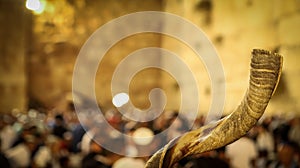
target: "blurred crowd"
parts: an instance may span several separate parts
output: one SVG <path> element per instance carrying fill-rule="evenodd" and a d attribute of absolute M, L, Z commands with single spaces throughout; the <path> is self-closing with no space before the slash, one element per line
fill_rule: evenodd
<path fill-rule="evenodd" d="M 32 109 L 25 113 L 20 112 L 16 110 L 8 114 L 0 114 L 0 167 L 7 168 L 25 168 L 29 167 L 36 168 L 66 168 L 70 167 L 95 168 L 121 168 L 132 167 L 136 168 L 143 167 L 151 155 L 169 141 L 174 138 L 182 134 L 189 129 L 189 121 L 185 118 L 179 116 L 177 112 L 172 112 L 164 113 L 154 121 L 146 122 L 137 122 L 126 119 L 120 113 L 115 110 L 110 110 L 105 113 L 104 118 L 99 117 L 95 117 L 94 112 L 86 112 L 85 115 L 78 114 L 73 111 L 65 112 L 60 112 L 52 110 L 45 113 Z M 300 117 L 287 118 L 276 116 L 269 116 L 261 119 L 257 125 L 245 136 L 233 143 L 222 148 L 195 156 L 191 156 L 183 159 L 175 165 L 180 168 L 209 167 L 224 168 L 228 167 L 237 168 L 297 168 L 300 164 Z M 165 134 L 159 139 L 149 139 L 145 141 L 133 141 L 127 142 L 119 136 L 118 131 L 126 134 L 130 136 L 135 136 L 136 134 L 148 136 L 155 135 L 164 131 L 167 130 Z M 205 116 L 200 116 L 194 121 L 191 129 L 196 129 L 204 125 L 205 120 Z M 112 131 L 101 125 L 106 120 L 116 131 Z M 115 148 L 121 149 L 121 154 L 112 151 Z M 98 144 L 108 144 L 103 146 Z"/>

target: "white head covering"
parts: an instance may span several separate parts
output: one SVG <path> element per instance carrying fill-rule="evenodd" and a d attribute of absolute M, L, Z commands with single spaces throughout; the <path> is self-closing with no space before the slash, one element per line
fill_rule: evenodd
<path fill-rule="evenodd" d="M 145 162 L 144 161 L 140 159 L 136 159 L 127 157 L 124 157 L 118 160 L 113 164 L 112 168 L 122 168 L 126 167 L 137 168 L 144 168 L 145 164 Z"/>

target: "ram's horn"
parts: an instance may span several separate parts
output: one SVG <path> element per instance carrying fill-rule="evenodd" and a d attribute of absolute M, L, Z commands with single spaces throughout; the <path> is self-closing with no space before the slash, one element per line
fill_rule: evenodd
<path fill-rule="evenodd" d="M 258 49 L 254 49 L 252 52 L 249 87 L 243 100 L 236 110 L 229 115 L 215 123 L 209 124 L 196 130 L 188 132 L 180 137 L 170 142 L 163 148 L 154 154 L 148 161 L 145 167 L 148 168 L 169 168 L 183 158 L 192 155 L 198 154 L 219 148 L 233 142 L 246 134 L 257 122 L 264 112 L 278 84 L 280 77 L 282 66 L 282 57 L 278 54 L 264 50 Z"/>

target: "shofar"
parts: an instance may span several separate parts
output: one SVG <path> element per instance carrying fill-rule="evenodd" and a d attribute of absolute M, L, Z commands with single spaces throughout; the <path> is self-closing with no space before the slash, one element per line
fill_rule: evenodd
<path fill-rule="evenodd" d="M 183 158 L 192 155 L 198 154 L 219 148 L 233 142 L 246 134 L 257 122 L 264 112 L 278 84 L 280 77 L 282 66 L 282 57 L 278 54 L 259 49 L 254 49 L 252 52 L 249 87 L 243 100 L 236 110 L 229 115 L 215 123 L 209 124 L 196 130 L 191 131 L 170 142 L 164 147 L 153 155 L 148 161 L 145 167 L 148 168 L 169 168 Z"/>

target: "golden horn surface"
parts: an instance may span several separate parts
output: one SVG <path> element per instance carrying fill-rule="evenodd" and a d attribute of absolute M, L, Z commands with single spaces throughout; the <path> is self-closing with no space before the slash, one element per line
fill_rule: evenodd
<path fill-rule="evenodd" d="M 254 49 L 252 53 L 250 75 L 249 86 L 246 93 L 240 105 L 231 114 L 220 120 L 214 123 L 209 124 L 198 129 L 186 133 L 180 137 L 170 142 L 152 156 L 148 161 L 145 168 L 169 168 L 184 157 L 201 153 L 219 148 L 233 142 L 246 134 L 257 122 L 264 112 L 271 98 L 274 93 L 279 82 L 282 66 L 282 58 L 279 54 L 260 49 Z"/>

